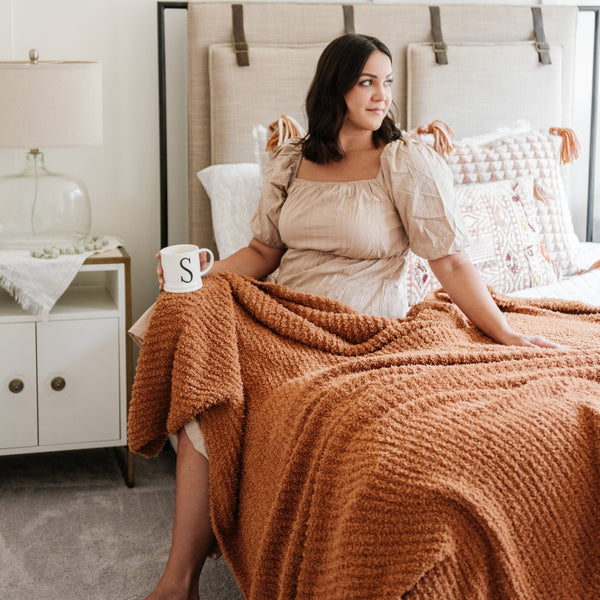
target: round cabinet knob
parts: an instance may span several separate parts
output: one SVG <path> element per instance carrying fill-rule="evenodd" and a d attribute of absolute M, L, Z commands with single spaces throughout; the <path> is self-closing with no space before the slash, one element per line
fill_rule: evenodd
<path fill-rule="evenodd" d="M 51 382 L 51 388 L 56 391 L 60 391 L 64 389 L 66 385 L 66 380 L 62 377 L 56 376 L 58 377 L 53 378 Z"/>
<path fill-rule="evenodd" d="M 24 382 L 20 379 L 16 378 L 12 380 L 11 380 L 8 385 L 9 390 L 13 393 L 17 393 L 21 392 L 24 388 Z"/>

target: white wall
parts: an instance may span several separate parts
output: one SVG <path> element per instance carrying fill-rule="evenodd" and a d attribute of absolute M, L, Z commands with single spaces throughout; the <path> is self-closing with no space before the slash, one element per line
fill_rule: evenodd
<path fill-rule="evenodd" d="M 156 0 L 0 0 L 0 60 L 26 60 L 29 48 L 38 48 L 42 60 L 94 60 L 102 62 L 104 82 L 104 141 L 101 147 L 62 150 L 45 149 L 46 165 L 50 170 L 78 175 L 86 182 L 92 201 L 94 233 L 114 234 L 121 238 L 132 259 L 133 311 L 136 318 L 157 296 L 154 254 L 160 245 L 159 210 L 159 177 Z M 175 85 L 169 96 L 170 127 L 175 136 L 169 156 L 171 164 L 170 180 L 176 196 L 185 195 L 185 119 L 182 113 L 185 106 L 185 69 L 168 71 Z M 184 49 L 185 33 L 184 11 L 166 11 L 168 30 L 172 39 L 167 49 L 176 59 Z M 0 149 L 0 174 L 15 172 L 22 168 L 24 152 Z M 171 230 L 171 241 L 186 234 L 174 224 Z M 512 4 L 531 4 L 536 2 L 510 0 Z M 455 0 L 438 0 L 441 5 Z"/>
<path fill-rule="evenodd" d="M 93 233 L 112 234 L 121 238 L 132 260 L 133 309 L 135 317 L 156 298 L 157 289 L 154 254 L 159 248 L 159 203 L 156 2 L 151 0 L 0 0 L 0 60 L 27 60 L 29 48 L 38 48 L 41 60 L 85 60 L 100 61 L 103 66 L 104 137 L 102 146 L 71 149 L 43 149 L 48 169 L 55 172 L 64 172 L 79 176 L 85 183 L 90 194 L 93 216 Z M 0 174 L 18 172 L 23 167 L 24 151 L 0 149 Z"/>

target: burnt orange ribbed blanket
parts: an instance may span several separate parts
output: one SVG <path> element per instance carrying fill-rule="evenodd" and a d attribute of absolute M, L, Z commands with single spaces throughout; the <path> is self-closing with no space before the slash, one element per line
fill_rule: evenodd
<path fill-rule="evenodd" d="M 229 274 L 207 277 L 204 288 L 191 294 L 161 294 L 141 351 L 129 416 L 129 440 L 132 450 L 151 457 L 161 449 L 166 437 L 199 412 L 210 459 L 211 509 L 215 533 L 245 597 L 252 600 L 296 599 L 349 600 L 417 599 L 428 600 L 476 599 L 589 600 L 600 598 L 600 311 L 575 303 L 519 300 L 495 296 L 514 329 L 543 335 L 570 345 L 568 351 L 498 346 L 469 324 L 442 293 L 414 307 L 405 320 L 363 316 L 336 302 Z"/>

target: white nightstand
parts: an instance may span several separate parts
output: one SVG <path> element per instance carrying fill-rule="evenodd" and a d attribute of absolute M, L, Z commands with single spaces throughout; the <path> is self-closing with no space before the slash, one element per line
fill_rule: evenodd
<path fill-rule="evenodd" d="M 127 412 L 132 380 L 132 347 L 127 331 L 131 323 L 130 259 L 123 247 L 89 256 L 72 282 L 50 313 L 47 322 L 25 311 L 4 291 L 0 289 L 0 455 L 105 447 L 116 447 L 127 486 L 134 486 L 134 457 L 127 449 Z"/>

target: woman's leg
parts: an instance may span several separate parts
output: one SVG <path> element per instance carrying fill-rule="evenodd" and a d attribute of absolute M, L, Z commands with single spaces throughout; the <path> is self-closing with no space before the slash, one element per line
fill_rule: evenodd
<path fill-rule="evenodd" d="M 171 548 L 168 560 L 163 574 L 156 588 L 145 600 L 199 600 L 198 590 L 200 573 L 205 560 L 213 547 L 215 540 L 211 526 L 209 506 L 208 475 L 208 460 L 194 448 L 184 428 L 178 434 L 175 500 L 175 510 Z"/>

